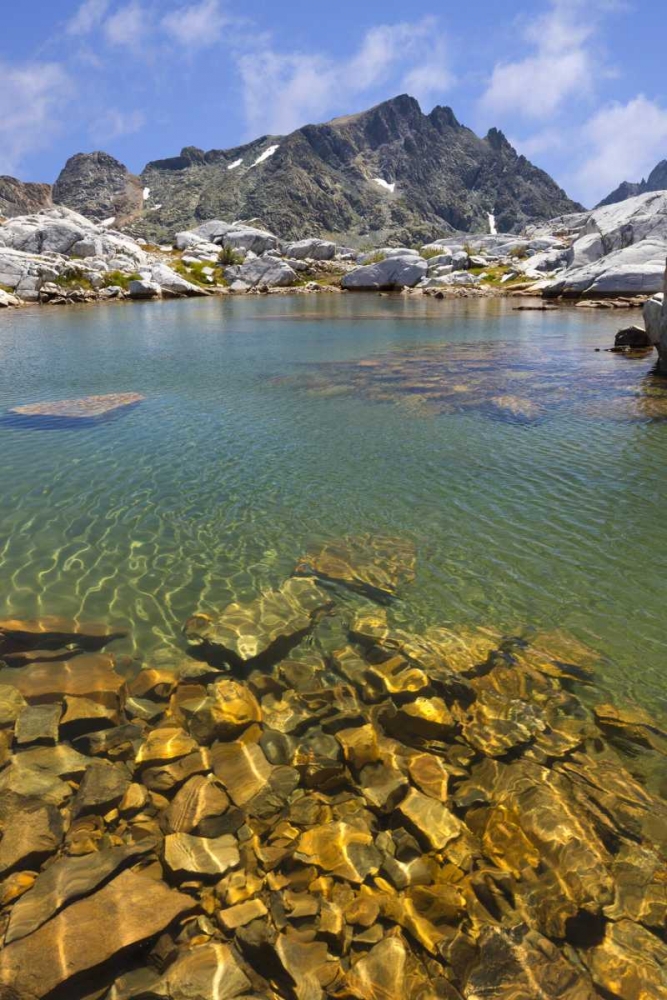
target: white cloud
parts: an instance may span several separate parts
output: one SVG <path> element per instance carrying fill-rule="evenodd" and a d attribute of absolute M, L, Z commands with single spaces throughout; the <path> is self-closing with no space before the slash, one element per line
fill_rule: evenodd
<path fill-rule="evenodd" d="M 147 14 L 139 0 L 130 0 L 130 2 L 118 10 L 104 22 L 104 33 L 109 44 L 139 50 L 149 35 L 149 26 L 147 20 Z"/>
<path fill-rule="evenodd" d="M 144 113 L 137 110 L 129 112 L 122 111 L 112 107 L 96 118 L 90 130 L 91 137 L 97 142 L 109 141 L 127 135 L 136 133 L 144 126 L 146 119 Z"/>
<path fill-rule="evenodd" d="M 60 115 L 72 93 L 71 81 L 62 66 L 53 62 L 35 62 L 18 65 L 13 65 L 0 62 L 0 173 L 17 173 L 23 158 L 29 153 L 48 146 L 50 140 L 61 126 Z"/>
<path fill-rule="evenodd" d="M 67 33 L 71 35 L 85 35 L 90 33 L 94 28 L 98 27 L 107 12 L 109 5 L 109 0 L 84 0 L 73 17 L 68 23 L 66 27 Z"/>
<path fill-rule="evenodd" d="M 434 99 L 448 90 L 454 83 L 454 77 L 448 67 L 448 59 L 444 40 L 438 39 L 434 42 L 430 56 L 407 72 L 402 80 L 402 89 L 419 100 L 422 105 L 427 105 Z"/>
<path fill-rule="evenodd" d="M 230 20 L 222 10 L 220 0 L 202 0 L 200 2 L 180 7 L 163 17 L 161 24 L 164 31 L 175 41 L 185 47 L 193 50 L 209 47 L 215 44 L 220 40 L 223 28 Z"/>
<path fill-rule="evenodd" d="M 541 17 L 534 20 L 522 35 L 534 49 L 524 58 L 514 62 L 496 63 L 487 88 L 481 100 L 481 106 L 487 113 L 500 114 L 512 113 L 532 118 L 540 118 L 552 116 L 567 101 L 576 101 L 591 95 L 596 74 L 600 71 L 599 62 L 592 40 L 594 34 L 596 11 L 611 9 L 608 3 L 585 3 L 581 0 L 550 0 L 550 9 Z"/>
<path fill-rule="evenodd" d="M 310 121 L 317 120 L 361 94 L 388 83 L 396 75 L 397 86 L 416 91 L 425 100 L 451 86 L 452 78 L 447 66 L 444 46 L 434 18 L 427 17 L 417 22 L 376 26 L 366 33 L 357 52 L 348 59 L 337 62 L 324 54 L 278 53 L 267 44 L 257 50 L 245 53 L 236 59 L 241 77 L 249 132 L 286 133 Z"/>
<path fill-rule="evenodd" d="M 587 150 L 586 159 L 576 174 L 575 179 L 588 203 L 595 203 L 614 189 L 624 180 L 639 181 L 649 173 L 659 160 L 664 159 L 667 146 L 667 109 L 641 94 L 625 104 L 614 103 L 602 108 L 582 127 L 580 141 Z"/>
<path fill-rule="evenodd" d="M 565 129 L 549 127 L 525 138 L 518 139 L 508 135 L 508 140 L 515 149 L 529 159 L 535 158 L 544 154 L 562 150 L 571 142 L 571 136 L 567 135 Z"/>

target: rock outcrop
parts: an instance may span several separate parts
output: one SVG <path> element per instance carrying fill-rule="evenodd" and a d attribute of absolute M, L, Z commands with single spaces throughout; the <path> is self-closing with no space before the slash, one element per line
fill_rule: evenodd
<path fill-rule="evenodd" d="M 52 192 L 51 185 L 38 183 L 26 183 L 9 176 L 0 176 L 0 216 L 9 217 L 34 213 L 52 207 Z"/>
<path fill-rule="evenodd" d="M 66 301 L 73 296 L 75 301 L 84 301 L 92 297 L 117 297 L 128 292 L 135 297 L 180 297 L 207 294 L 202 286 L 177 273 L 163 258 L 149 253 L 132 237 L 91 220 L 69 209 L 59 206 L 32 215 L 13 217 L 0 226 L 0 286 L 4 286 L 3 297 L 12 292 L 23 301 Z M 141 293 L 144 286 L 151 291 L 150 295 Z"/>
<path fill-rule="evenodd" d="M 91 219 L 117 226 L 124 225 L 141 214 L 144 206 L 144 190 L 140 179 L 128 171 L 126 167 L 109 154 L 97 151 L 89 154 L 79 153 L 69 159 L 53 186 L 53 202 L 77 211 Z"/>
<path fill-rule="evenodd" d="M 664 259 L 667 254 L 667 191 L 641 195 L 585 213 L 553 219 L 548 226 L 531 229 L 531 235 L 559 235 L 571 241 L 566 269 L 544 288 L 544 294 L 549 297 L 562 295 L 567 297 L 651 294 L 661 290 L 664 270 Z"/>
<path fill-rule="evenodd" d="M 658 352 L 660 370 L 667 374 L 667 271 L 665 269 L 664 292 L 657 294 L 646 302 L 643 311 L 646 332 L 651 343 Z"/>
<path fill-rule="evenodd" d="M 349 289 L 369 290 L 392 289 L 416 286 L 426 275 L 428 270 L 428 264 L 423 258 L 416 256 L 392 256 L 376 263 L 361 266 L 348 274 L 342 280 L 342 287 Z"/>

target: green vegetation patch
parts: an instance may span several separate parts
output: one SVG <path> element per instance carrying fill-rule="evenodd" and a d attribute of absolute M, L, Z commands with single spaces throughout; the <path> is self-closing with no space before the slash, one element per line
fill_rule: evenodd
<path fill-rule="evenodd" d="M 482 282 L 495 287 L 511 287 L 513 283 L 526 281 L 525 275 L 518 275 L 504 281 L 500 280 L 513 270 L 505 264 L 485 267 L 478 266 L 469 268 L 469 272 L 476 276 L 484 275 Z"/>
<path fill-rule="evenodd" d="M 218 256 L 218 263 L 224 267 L 241 265 L 244 260 L 244 256 L 229 245 L 222 246 L 222 248 Z"/>
<path fill-rule="evenodd" d="M 181 260 L 173 264 L 173 270 L 186 280 L 192 283 L 205 288 L 210 288 L 213 284 L 223 285 L 227 284 L 221 267 L 217 266 L 214 261 L 209 261 L 195 262 L 187 265 Z M 213 269 L 213 275 L 208 275 L 203 272 L 209 268 Z"/>
<path fill-rule="evenodd" d="M 102 275 L 103 287 L 108 287 L 117 286 L 128 291 L 130 282 L 136 280 L 141 280 L 141 276 L 136 272 L 128 274 L 117 270 L 113 270 Z"/>
<path fill-rule="evenodd" d="M 89 279 L 80 274 L 69 274 L 67 275 L 60 275 L 55 278 L 53 283 L 64 290 L 92 290 L 93 287 Z"/>
<path fill-rule="evenodd" d="M 376 264 L 382 262 L 388 258 L 385 252 L 379 251 L 375 251 L 364 262 L 365 266 Z"/>
<path fill-rule="evenodd" d="M 422 258 L 428 260 L 440 256 L 445 252 L 445 248 L 431 249 L 427 249 L 421 248 L 419 252 Z"/>

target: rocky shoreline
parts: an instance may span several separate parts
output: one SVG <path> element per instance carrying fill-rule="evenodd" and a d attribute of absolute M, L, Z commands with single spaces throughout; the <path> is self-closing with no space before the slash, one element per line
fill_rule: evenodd
<path fill-rule="evenodd" d="M 123 634 L 108 624 L 92 625 L 54 619 L 0 621 L 0 933 L 0 995 L 5 1000 L 321 1000 L 611 1000 L 660 1000 L 667 989 L 667 804 L 664 778 L 667 732 L 647 714 L 596 698 L 597 654 L 563 632 L 504 636 L 487 627 L 409 631 L 394 624 L 393 603 L 417 572 L 416 553 L 405 540 L 371 537 L 339 540 L 303 553 L 289 579 L 253 600 L 191 617 L 184 626 L 184 650 L 158 653 L 140 667 L 106 648 Z"/>
<path fill-rule="evenodd" d="M 564 217 L 539 227 L 529 227 L 524 235 L 457 233 L 420 246 L 349 247 L 317 237 L 285 242 L 256 223 L 209 221 L 192 230 L 174 234 L 173 245 L 155 246 L 112 229 L 110 223 L 94 222 L 64 207 L 48 209 L 31 216 L 18 216 L 0 223 L 0 308 L 34 303 L 60 305 L 94 302 L 194 297 L 215 294 L 296 294 L 358 292 L 391 292 L 439 298 L 510 295 L 543 297 L 550 303 L 573 303 L 590 307 L 638 307 L 660 289 L 667 245 L 662 230 L 649 211 L 646 199 L 667 199 L 666 194 L 646 195 L 588 213 Z"/>

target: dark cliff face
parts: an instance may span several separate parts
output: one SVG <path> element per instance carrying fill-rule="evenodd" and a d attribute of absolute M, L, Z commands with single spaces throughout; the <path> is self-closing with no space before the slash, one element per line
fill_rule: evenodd
<path fill-rule="evenodd" d="M 51 190 L 51 184 L 25 183 L 12 177 L 6 176 L 0 176 L 0 216 L 11 217 L 35 213 L 52 205 Z"/>
<path fill-rule="evenodd" d="M 113 218 L 117 226 L 136 218 L 143 210 L 142 186 L 140 179 L 130 173 L 125 166 L 108 154 L 99 151 L 87 154 L 81 153 L 69 158 L 53 188 L 53 203 L 71 208 L 92 219 L 102 221 Z"/>
<path fill-rule="evenodd" d="M 658 191 L 667 190 L 667 160 L 662 160 L 651 172 L 648 177 L 640 182 L 632 182 L 624 181 L 612 192 L 595 207 L 601 207 L 621 202 L 635 196 L 646 193 Z"/>

